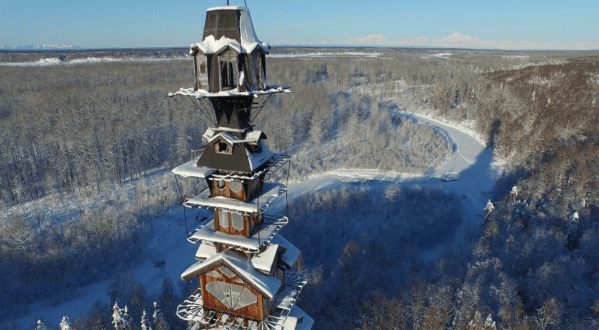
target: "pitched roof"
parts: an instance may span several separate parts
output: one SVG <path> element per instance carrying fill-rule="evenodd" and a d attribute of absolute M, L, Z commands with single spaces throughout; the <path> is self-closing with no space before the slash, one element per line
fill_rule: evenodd
<path fill-rule="evenodd" d="M 187 162 L 176 167 L 172 171 L 173 173 L 180 175 L 184 177 L 192 177 L 205 178 L 214 172 L 214 170 L 206 167 L 197 166 L 197 159 Z"/>
<path fill-rule="evenodd" d="M 217 139 L 221 138 L 231 144 L 251 143 L 256 144 L 261 139 L 266 139 L 266 135 L 260 130 L 256 130 L 245 133 L 245 139 L 240 139 L 229 131 L 222 131 L 217 128 L 209 127 L 203 135 L 202 138 L 209 144 L 213 143 Z"/>
<path fill-rule="evenodd" d="M 231 26 L 205 26 L 205 34 L 217 32 L 217 36 L 211 35 L 206 36 L 202 42 L 196 43 L 190 46 L 190 52 L 193 54 L 197 48 L 205 54 L 217 54 L 227 47 L 234 49 L 237 53 L 249 54 L 253 52 L 258 46 L 266 53 L 270 52 L 268 43 L 259 41 L 254 29 L 250 13 L 248 7 L 230 6 L 224 7 L 216 7 L 208 9 L 207 18 L 214 15 L 218 16 L 218 11 L 234 11 L 239 12 L 239 21 L 232 25 L 235 31 L 227 36 L 222 33 Z M 218 34 L 223 34 L 219 39 Z M 210 30 L 212 32 L 206 32 L 206 29 Z"/>
<path fill-rule="evenodd" d="M 203 241 L 200 245 L 194 257 L 198 260 L 205 260 L 218 253 L 215 246 L 212 242 L 208 241 Z"/>
<path fill-rule="evenodd" d="M 298 259 L 301 253 L 300 250 L 287 240 L 281 235 L 279 234 L 272 239 L 271 244 L 277 244 L 285 249 L 284 253 L 281 256 L 281 261 L 290 268 L 294 266 Z"/>
<path fill-rule="evenodd" d="M 279 249 L 278 245 L 274 244 L 267 247 L 263 252 L 256 254 L 252 257 L 251 261 L 255 268 L 263 273 L 268 274 L 271 270 L 274 262 L 275 262 Z"/>
<path fill-rule="evenodd" d="M 206 272 L 214 266 L 224 264 L 259 292 L 270 300 L 272 300 L 281 287 L 282 284 L 280 280 L 274 276 L 266 275 L 258 271 L 250 261 L 243 254 L 233 250 L 227 250 L 214 255 L 202 262 L 195 263 L 183 272 L 181 276 L 182 280 L 189 280 Z"/>

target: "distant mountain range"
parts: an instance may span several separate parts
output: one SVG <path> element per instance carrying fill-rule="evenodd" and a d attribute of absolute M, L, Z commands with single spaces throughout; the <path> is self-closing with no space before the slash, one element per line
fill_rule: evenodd
<path fill-rule="evenodd" d="M 0 45 L 0 50 L 59 50 L 63 49 L 67 50 L 72 49 L 80 49 L 82 48 L 78 46 L 66 45 L 28 45 L 16 46 Z"/>

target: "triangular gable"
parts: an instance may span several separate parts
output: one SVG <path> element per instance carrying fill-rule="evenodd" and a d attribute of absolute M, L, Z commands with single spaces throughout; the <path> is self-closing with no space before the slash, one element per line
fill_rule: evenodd
<path fill-rule="evenodd" d="M 274 276 L 266 275 L 256 270 L 250 260 L 242 254 L 236 251 L 230 250 L 226 250 L 210 257 L 204 261 L 196 263 L 184 271 L 180 277 L 184 280 L 190 280 L 194 277 L 198 277 L 202 274 L 207 274 L 218 266 L 224 265 L 232 271 L 248 284 L 269 300 L 273 299 L 280 288 L 282 284 L 280 280 Z"/>
<path fill-rule="evenodd" d="M 257 130 L 251 131 L 246 133 L 244 139 L 240 139 L 229 131 L 220 132 L 213 128 L 209 128 L 202 136 L 205 141 L 210 145 L 214 141 L 220 137 L 226 141 L 231 145 L 245 143 L 258 144 L 259 140 L 267 138 L 264 132 Z"/>

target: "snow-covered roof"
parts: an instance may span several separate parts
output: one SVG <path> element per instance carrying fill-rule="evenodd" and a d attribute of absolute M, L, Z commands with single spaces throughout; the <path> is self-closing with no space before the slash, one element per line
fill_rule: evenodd
<path fill-rule="evenodd" d="M 231 145 L 245 143 L 251 143 L 256 144 L 262 138 L 266 138 L 266 135 L 261 131 L 257 130 L 246 133 L 245 139 L 238 139 L 235 135 L 228 131 L 218 131 L 218 129 L 210 127 L 206 131 L 202 136 L 205 141 L 210 144 L 216 140 L 220 138 L 226 141 Z"/>
<path fill-rule="evenodd" d="M 208 241 L 203 241 L 200 245 L 195 255 L 196 260 L 203 260 L 207 259 L 216 254 L 217 254 L 217 251 L 215 246 L 212 242 Z"/>
<path fill-rule="evenodd" d="M 276 235 L 272 240 L 271 244 L 276 244 L 284 248 L 285 250 L 281 257 L 281 261 L 290 268 L 294 266 L 298 259 L 301 253 L 300 250 L 287 240 L 281 235 Z"/>
<path fill-rule="evenodd" d="M 199 167 L 196 165 L 197 159 L 192 160 L 176 167 L 172 171 L 173 173 L 185 177 L 190 177 L 205 178 L 214 172 L 214 170 L 206 167 Z"/>
<path fill-rule="evenodd" d="M 211 268 L 218 265 L 224 264 L 239 276 L 245 281 L 270 300 L 274 299 L 282 284 L 280 280 L 274 276 L 266 275 L 256 270 L 251 262 L 242 253 L 232 250 L 226 250 L 210 257 L 204 261 L 196 263 L 184 271 L 180 277 L 184 280 L 189 280 L 205 272 Z"/>
<path fill-rule="evenodd" d="M 271 244 L 262 252 L 255 254 L 251 259 L 253 266 L 259 271 L 265 274 L 269 274 L 277 255 L 280 248 L 278 244 Z M 208 259 L 214 255 L 218 253 L 214 243 L 207 241 L 203 241 L 200 245 L 195 255 L 196 260 L 202 261 Z"/>
<path fill-rule="evenodd" d="M 287 224 L 288 220 L 286 217 L 265 217 L 264 221 L 259 227 L 250 237 L 239 236 L 227 234 L 219 231 L 214 231 L 214 219 L 212 219 L 196 230 L 188 237 L 188 241 L 192 243 L 197 243 L 201 241 L 206 241 L 224 244 L 245 252 L 252 253 L 259 253 L 262 246 L 270 244 L 282 227 Z"/>
<path fill-rule="evenodd" d="M 219 6 L 217 7 L 212 7 L 207 9 L 207 11 L 211 11 L 226 10 L 240 10 L 248 7 L 242 6 Z"/>
<path fill-rule="evenodd" d="M 252 213 L 257 212 L 263 213 L 279 196 L 286 192 L 285 186 L 279 183 L 264 183 L 264 184 L 259 196 L 247 202 L 240 200 L 218 196 L 214 197 L 210 197 L 210 190 L 205 190 L 200 194 L 185 201 L 184 205 L 188 207 L 207 207 L 226 209 Z"/>
<path fill-rule="evenodd" d="M 250 165 L 251 170 L 253 171 L 261 166 L 268 161 L 273 157 L 273 153 L 266 145 L 262 140 L 257 140 L 260 145 L 260 152 L 251 151 L 247 148 L 245 149 L 247 154 Z"/>
<path fill-rule="evenodd" d="M 214 174 L 209 178 L 210 180 L 214 179 L 217 180 L 232 181 L 238 179 L 253 180 L 271 170 L 274 172 L 289 162 L 290 158 L 289 156 L 282 154 L 273 154 L 272 161 L 265 166 L 262 170 L 255 172 L 249 175 L 225 174 Z"/>
<path fill-rule="evenodd" d="M 204 54 L 216 54 L 222 51 L 228 46 L 240 53 L 248 54 L 254 51 L 258 46 L 266 53 L 270 52 L 268 43 L 259 41 L 254 29 L 250 13 L 248 7 L 228 6 L 224 7 L 215 7 L 208 9 L 209 12 L 214 11 L 220 11 L 224 10 L 231 11 L 239 11 L 240 13 L 239 23 L 240 41 L 223 36 L 219 39 L 217 41 L 213 35 L 206 36 L 206 38 L 201 42 L 193 44 L 190 47 L 192 53 L 196 47 L 201 50 Z"/>
<path fill-rule="evenodd" d="M 272 244 L 264 251 L 254 255 L 251 260 L 252 263 L 257 270 L 263 272 L 261 273 L 269 274 L 276 259 L 277 253 L 279 250 L 279 246 L 276 244 Z"/>
<path fill-rule="evenodd" d="M 284 325 L 283 330 L 310 330 L 314 324 L 314 320 L 298 307 L 297 306 L 293 306 L 288 316 Z M 292 324 L 287 325 L 287 320 L 291 320 L 295 319 L 296 326 L 294 328 Z"/>
<path fill-rule="evenodd" d="M 293 287 L 285 287 L 277 296 L 273 302 L 271 306 L 276 307 L 274 308 L 285 310 L 283 309 L 289 308 L 290 304 L 292 307 L 293 305 L 298 298 L 299 296 L 299 292 L 294 290 L 293 291 Z"/>
<path fill-rule="evenodd" d="M 198 99 L 201 99 L 211 97 L 219 97 L 242 96 L 246 96 L 253 95 L 255 96 L 272 94 L 279 93 L 291 93 L 291 90 L 289 86 L 268 86 L 263 90 L 256 90 L 241 92 L 237 88 L 230 90 L 215 92 L 209 92 L 203 89 L 194 90 L 194 88 L 181 88 L 175 92 L 169 92 L 168 96 L 182 95 L 187 96 L 192 96 Z"/>

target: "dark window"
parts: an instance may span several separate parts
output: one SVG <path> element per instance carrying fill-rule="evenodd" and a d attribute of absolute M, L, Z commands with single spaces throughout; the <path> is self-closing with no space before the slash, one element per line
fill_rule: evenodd
<path fill-rule="evenodd" d="M 218 180 L 217 183 L 217 188 L 221 190 L 225 188 L 225 181 L 223 180 Z"/>
<path fill-rule="evenodd" d="M 235 74 L 234 67 L 234 63 L 230 61 L 221 61 L 220 66 L 221 64 L 221 84 L 222 90 L 232 89 L 236 88 Z"/>
<path fill-rule="evenodd" d="M 214 144 L 214 146 L 215 152 L 219 154 L 226 154 L 231 155 L 232 153 L 232 147 L 226 143 L 222 141 L 220 141 Z"/>

